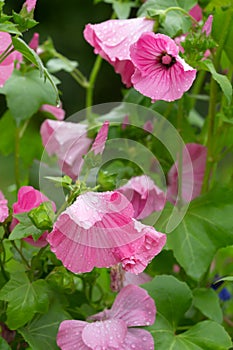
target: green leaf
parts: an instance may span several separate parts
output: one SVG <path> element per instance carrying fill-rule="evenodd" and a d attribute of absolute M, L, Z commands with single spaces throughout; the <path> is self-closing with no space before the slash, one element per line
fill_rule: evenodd
<path fill-rule="evenodd" d="M 34 319 L 26 326 L 18 330 L 33 350 L 55 350 L 59 349 L 56 343 L 56 339 L 58 328 L 60 324 L 63 320 L 72 318 L 64 311 L 59 302 L 53 301 L 50 305 L 49 309 L 47 313 L 43 315 L 36 315 Z"/>
<path fill-rule="evenodd" d="M 202 312 L 202 314 L 209 318 L 210 319 L 219 323 L 222 323 L 223 317 L 222 310 L 220 306 L 220 301 L 218 296 L 214 290 L 210 288 L 209 289 L 205 288 L 200 288 L 193 291 L 193 295 L 194 297 L 193 301 L 193 305 Z"/>
<path fill-rule="evenodd" d="M 214 284 L 215 284 L 222 281 L 226 281 L 233 282 L 233 276 L 227 276 L 222 278 L 221 278 L 214 282 Z"/>
<path fill-rule="evenodd" d="M 16 121 L 18 126 L 22 120 L 29 119 L 33 114 L 37 112 L 41 105 L 46 104 L 56 105 L 57 97 L 56 92 L 48 81 L 44 81 L 40 76 L 39 72 L 35 70 L 29 71 L 25 73 L 15 70 L 10 78 L 8 79 L 3 88 L 0 89 L 0 93 L 4 94 L 6 95 L 7 105 Z"/>
<path fill-rule="evenodd" d="M 222 326 L 212 321 L 204 321 L 199 323 L 198 323 L 187 331 L 179 336 L 179 338 L 186 342 L 187 346 L 190 342 L 196 345 L 201 349 L 210 350 L 225 350 L 231 348 L 232 344 L 230 337 Z"/>
<path fill-rule="evenodd" d="M 14 215 L 20 222 L 15 226 L 9 237 L 9 240 L 14 240 L 21 239 L 26 237 L 31 236 L 36 240 L 43 234 L 44 230 L 42 229 L 38 229 L 34 224 L 30 218 L 28 216 L 28 212 L 27 212 L 19 214 L 15 215 Z"/>
<path fill-rule="evenodd" d="M 0 349 L 3 350 L 11 350 L 10 346 L 8 344 L 5 340 L 6 339 L 3 339 L 0 335 Z"/>
<path fill-rule="evenodd" d="M 34 282 L 30 282 L 27 276 L 24 272 L 19 272 L 12 275 L 10 281 L 6 283 L 0 292 L 0 299 L 8 302 L 7 311 L 6 310 L 7 318 L 7 324 L 10 329 L 16 329 L 24 325 L 33 318 L 35 313 L 44 313 L 48 310 L 49 302 L 48 293 L 48 289 L 47 284 L 45 280 L 38 280 Z"/>
<path fill-rule="evenodd" d="M 190 289 L 185 282 L 181 282 L 172 276 L 164 275 L 160 275 L 162 276 L 157 276 L 150 282 L 143 285 L 143 289 L 144 287 L 155 301 L 157 309 L 158 309 L 160 314 L 168 320 L 170 325 L 174 331 L 185 313 L 191 305 L 192 301 L 192 294 Z"/>
<path fill-rule="evenodd" d="M 0 32 L 7 32 L 12 34 L 16 34 L 20 35 L 21 34 L 19 30 L 17 29 L 17 25 L 16 25 L 11 22 L 7 21 L 3 23 L 0 23 Z"/>
<path fill-rule="evenodd" d="M 207 270 L 215 254 L 219 248 L 233 244 L 233 219 L 232 215 L 233 207 L 233 193 L 227 189 L 216 189 L 192 201 L 184 218 L 180 224 L 167 236 L 167 247 L 172 250 L 177 261 L 183 267 L 187 274 L 195 280 L 200 280 Z M 170 216 L 173 206 L 168 204 L 156 224 L 156 228 L 162 232 L 166 232 Z"/>
<path fill-rule="evenodd" d="M 177 279 L 171 276 L 164 275 L 155 277 L 152 281 L 143 285 L 143 286 L 155 300 L 157 311 L 156 320 L 153 326 L 147 327 L 154 338 L 155 345 L 155 349 L 164 350 L 226 350 L 230 348 L 232 344 L 229 336 L 222 326 L 213 321 L 204 321 L 190 327 L 190 320 L 184 317 L 192 302 L 192 293 L 186 283 L 178 281 Z M 184 329 L 186 327 L 190 329 L 182 333 L 180 328 Z"/>
<path fill-rule="evenodd" d="M 59 99 L 59 96 L 57 88 L 55 84 L 54 79 L 49 73 L 47 69 L 44 67 L 43 63 L 40 58 L 35 51 L 28 46 L 23 40 L 18 37 L 13 37 L 12 40 L 15 50 L 21 52 L 23 56 L 36 66 L 39 70 L 41 75 L 44 79 L 48 79 L 53 88 L 56 95 L 56 100 L 58 103 Z"/>
<path fill-rule="evenodd" d="M 161 24 L 164 30 L 165 34 L 166 34 L 172 37 L 182 33 L 187 33 L 191 25 L 191 21 L 189 17 L 185 16 L 183 13 L 178 10 L 172 10 L 167 13 L 165 20 Z M 185 1 L 179 0 L 147 0 L 141 7 L 138 13 L 138 16 L 148 16 L 148 11 L 161 10 L 166 10 L 171 7 L 179 7 L 183 9 L 188 12 L 198 1 L 192 0 L 183 0 Z"/>
<path fill-rule="evenodd" d="M 129 17 L 130 13 L 131 7 L 133 7 L 134 3 L 132 2 L 122 2 L 114 1 L 113 4 L 113 8 L 116 13 L 118 18 L 121 19 L 127 19 Z"/>
<path fill-rule="evenodd" d="M 67 72 L 71 72 L 78 66 L 78 62 L 76 61 L 72 61 L 64 57 L 63 59 L 57 58 L 53 58 L 48 61 L 46 65 L 50 73 L 55 73 L 59 71 L 63 70 Z"/>
<path fill-rule="evenodd" d="M 213 64 L 210 60 L 206 59 L 207 60 L 202 61 L 202 65 L 204 65 L 208 70 L 211 74 L 213 78 L 220 86 L 224 94 L 227 99 L 229 105 L 231 103 L 232 95 L 232 86 L 228 78 L 224 75 L 217 73 Z"/>

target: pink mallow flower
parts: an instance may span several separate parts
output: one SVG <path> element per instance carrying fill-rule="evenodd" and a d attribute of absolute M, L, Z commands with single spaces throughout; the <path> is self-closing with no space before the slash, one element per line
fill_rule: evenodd
<path fill-rule="evenodd" d="M 88 192 L 79 196 L 74 203 L 65 210 L 58 218 L 54 225 L 53 231 L 48 235 L 47 239 L 51 247 L 51 249 L 66 268 L 75 273 L 89 272 L 95 267 L 111 267 L 121 262 L 123 269 L 137 274 L 142 272 L 155 255 L 161 251 L 166 241 L 166 235 L 158 232 L 152 227 L 144 225 L 132 218 L 134 213 L 133 207 L 126 197 L 119 192 L 115 191 L 100 193 Z"/>
<path fill-rule="evenodd" d="M 91 150 L 92 151 L 93 151 L 95 155 L 100 154 L 102 154 L 104 150 L 107 138 L 108 137 L 109 123 L 108 121 L 105 121 L 103 125 L 101 127 L 92 145 Z"/>
<path fill-rule="evenodd" d="M 0 87 L 4 87 L 3 86 L 5 83 L 10 77 L 14 69 L 15 52 L 13 52 L 3 60 L 0 64 Z M 2 55 L 5 51 L 12 43 L 11 37 L 9 33 L 4 32 L 0 32 L 0 55 Z"/>
<path fill-rule="evenodd" d="M 9 215 L 9 211 L 8 206 L 7 207 L 8 202 L 5 198 L 2 192 L 0 190 L 0 223 L 4 222 Z"/>
<path fill-rule="evenodd" d="M 84 31 L 84 36 L 88 43 L 94 47 L 94 52 L 102 57 L 112 65 L 117 73 L 121 74 L 122 81 L 127 87 L 131 87 L 131 77 L 134 71 L 134 67 L 130 57 L 130 45 L 134 43 L 138 40 L 142 33 L 149 32 L 153 30 L 154 21 L 143 17 L 139 18 L 135 18 L 123 20 L 116 19 L 114 20 L 110 20 L 97 24 L 87 24 Z"/>
<path fill-rule="evenodd" d="M 202 9 L 197 3 L 195 6 L 190 9 L 189 13 L 197 22 L 201 21 L 203 16 L 202 13 Z"/>
<path fill-rule="evenodd" d="M 121 290 L 117 296 L 111 308 L 88 318 L 96 321 L 91 323 L 77 320 L 65 320 L 60 325 L 57 337 L 57 345 L 63 350 L 72 350 L 76 348 L 80 350 L 114 349 L 127 350 L 137 349 L 138 350 L 154 350 L 154 343 L 152 335 L 148 331 L 134 327 L 151 325 L 155 322 L 156 308 L 153 300 L 144 289 L 133 285 L 128 285 Z"/>
<path fill-rule="evenodd" d="M 45 202 L 50 201 L 44 194 L 30 186 L 24 186 L 19 189 L 18 194 L 18 198 L 17 202 L 13 204 L 13 215 L 16 214 L 27 212 L 39 206 L 41 203 Z M 48 243 L 46 239 L 48 232 L 46 231 L 40 237 L 37 241 L 34 241 L 33 237 L 31 236 L 24 238 L 25 241 L 30 244 L 37 247 L 43 247 L 47 245 Z M 10 228 L 11 230 L 12 231 L 19 221 L 15 218 L 13 218 Z M 54 202 L 52 202 L 52 206 L 54 211 L 56 211 L 56 207 Z"/>
<path fill-rule="evenodd" d="M 136 68 L 131 80 L 135 89 L 144 95 L 149 97 L 154 101 L 158 100 L 173 101 L 179 99 L 191 86 L 196 76 L 196 70 L 190 66 L 178 55 L 179 49 L 174 40 L 167 36 L 162 34 L 146 33 L 141 35 L 138 41 L 130 47 L 130 53 L 132 61 Z"/>
<path fill-rule="evenodd" d="M 36 4 L 37 0 L 26 0 L 24 4 L 23 5 L 25 8 L 26 6 L 27 11 L 30 12 L 35 9 Z"/>
<path fill-rule="evenodd" d="M 41 131 L 42 141 L 44 146 L 49 155 L 56 155 L 58 158 L 58 162 L 60 167 L 65 174 L 69 176 L 74 180 L 76 180 L 81 170 L 83 163 L 83 157 L 87 152 L 93 140 L 87 137 L 87 126 L 83 124 L 68 122 L 49 120 L 45 120 L 41 127 L 40 133 Z"/>
<path fill-rule="evenodd" d="M 143 176 L 138 176 L 131 179 L 123 186 L 117 189 L 120 192 L 126 196 L 133 206 L 134 210 L 134 218 L 138 219 L 142 219 L 148 216 L 155 211 L 161 211 L 164 207 L 166 200 L 165 193 L 161 189 L 157 187 L 151 179 L 145 175 L 141 175 Z"/>
<path fill-rule="evenodd" d="M 183 150 L 182 163 L 182 197 L 185 202 L 189 202 L 200 195 L 205 171 L 207 155 L 207 148 L 199 144 L 191 143 L 186 145 L 185 149 Z M 178 192 L 178 180 L 179 182 L 178 173 L 178 162 L 176 161 L 169 171 L 167 179 L 168 180 L 167 199 L 171 202 L 175 204 L 177 198 Z"/>

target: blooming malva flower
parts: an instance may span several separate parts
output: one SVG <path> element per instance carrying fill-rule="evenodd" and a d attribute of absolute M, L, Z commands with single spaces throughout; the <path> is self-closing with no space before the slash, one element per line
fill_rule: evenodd
<path fill-rule="evenodd" d="M 94 52 L 102 57 L 114 66 L 115 71 L 120 74 L 123 82 L 127 87 L 131 86 L 131 77 L 134 71 L 134 67 L 130 57 L 130 45 L 134 43 L 138 40 L 142 33 L 149 32 L 153 30 L 154 21 L 143 17 L 139 18 L 135 18 L 123 20 L 116 19 L 114 20 L 110 20 L 97 24 L 87 24 L 84 31 L 84 36 L 88 43 L 94 47 Z"/>
<path fill-rule="evenodd" d="M 152 227 L 144 225 L 134 219 L 134 208 L 124 195 L 116 191 L 102 193 L 88 192 L 79 196 L 74 203 L 65 210 L 58 218 L 54 225 L 53 231 L 48 235 L 47 239 L 51 247 L 51 249 L 66 268 L 75 273 L 89 272 L 95 267 L 110 267 L 119 263 L 122 264 L 123 269 L 137 274 L 143 271 L 153 257 L 161 251 L 166 241 L 166 235 L 158 232 Z"/>
<path fill-rule="evenodd" d="M 141 175 L 143 176 L 138 176 L 131 179 L 123 186 L 118 189 L 117 190 L 126 196 L 133 206 L 134 210 L 134 218 L 138 219 L 142 219 L 148 216 L 153 212 L 162 210 L 164 206 L 166 201 L 165 197 L 165 193 L 159 188 L 155 185 L 151 178 L 145 175 Z"/>
<path fill-rule="evenodd" d="M 39 206 L 41 203 L 49 201 L 49 200 L 44 194 L 30 186 L 24 186 L 19 189 L 18 194 L 18 198 L 17 202 L 13 204 L 13 215 L 16 214 L 27 212 Z M 35 242 L 31 235 L 23 239 L 25 240 L 25 241 L 30 244 L 37 247 L 42 247 L 48 244 L 46 238 L 48 233 L 47 231 L 42 234 L 42 236 L 36 241 Z M 15 218 L 13 218 L 10 229 L 12 231 L 14 227 L 18 224 L 18 220 Z M 53 209 L 55 212 L 56 208 L 56 207 L 54 202 L 52 202 Z"/>
<path fill-rule="evenodd" d="M 150 97 L 153 101 L 158 100 L 173 101 L 182 97 L 183 93 L 191 87 L 196 75 L 196 70 L 190 66 L 178 55 L 179 49 L 174 40 L 167 36 L 162 34 L 145 33 L 140 36 L 137 42 L 130 47 L 130 56 L 135 67 L 135 71 L 131 78 L 134 88 L 144 95 Z"/>
<path fill-rule="evenodd" d="M 156 309 L 153 299 L 148 295 L 147 291 L 137 286 L 132 285 L 128 285 L 121 290 L 117 296 L 110 310 L 106 310 L 89 318 L 90 319 L 96 321 L 91 323 L 77 320 L 66 320 L 61 323 L 58 332 L 57 339 L 57 343 L 61 350 L 72 350 L 75 348 L 82 350 L 112 349 L 130 350 L 128 349 L 147 350 L 154 350 L 154 344 L 153 338 L 149 332 L 143 329 L 133 327 L 152 325 L 155 321 Z"/>
<path fill-rule="evenodd" d="M 56 155 L 58 158 L 58 162 L 60 167 L 65 174 L 69 176 L 74 180 L 76 180 L 81 170 L 83 163 L 83 157 L 87 152 L 93 140 L 87 137 L 87 126 L 83 124 L 67 122 L 50 120 L 45 120 L 41 127 L 40 133 L 41 131 L 42 141 L 44 146 L 49 155 Z"/>
<path fill-rule="evenodd" d="M 191 143 L 186 145 L 185 149 L 183 150 L 182 161 L 182 197 L 185 202 L 189 202 L 195 198 L 200 195 L 205 171 L 206 162 L 207 154 L 207 150 L 205 146 L 199 144 Z M 173 203 L 175 203 L 177 198 L 178 190 L 178 162 L 176 161 L 169 171 L 167 179 L 168 180 L 167 199 Z"/>
<path fill-rule="evenodd" d="M 2 192 L 0 190 L 0 223 L 4 222 L 8 216 L 9 215 L 9 211 L 8 206 L 7 207 L 8 202 L 5 198 Z"/>

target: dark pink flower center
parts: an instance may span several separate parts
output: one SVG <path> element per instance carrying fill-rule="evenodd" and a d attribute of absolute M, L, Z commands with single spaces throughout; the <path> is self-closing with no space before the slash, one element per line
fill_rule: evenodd
<path fill-rule="evenodd" d="M 175 62 L 176 64 L 176 59 L 172 56 L 166 53 L 164 53 L 163 55 L 162 53 L 161 60 L 162 65 L 166 66 L 167 67 L 171 67 Z"/>

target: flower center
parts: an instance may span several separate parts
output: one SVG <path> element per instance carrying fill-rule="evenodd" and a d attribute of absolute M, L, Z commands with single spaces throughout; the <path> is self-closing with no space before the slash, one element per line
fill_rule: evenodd
<path fill-rule="evenodd" d="M 176 59 L 172 56 L 166 53 L 164 53 L 161 57 L 161 62 L 163 65 L 167 67 L 171 67 L 175 62 L 176 64 Z"/>

